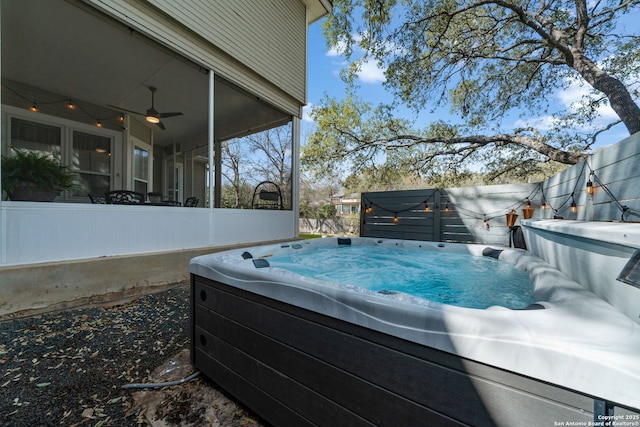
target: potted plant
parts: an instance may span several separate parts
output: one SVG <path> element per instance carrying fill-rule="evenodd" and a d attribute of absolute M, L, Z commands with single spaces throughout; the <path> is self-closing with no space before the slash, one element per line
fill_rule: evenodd
<path fill-rule="evenodd" d="M 14 150 L 14 156 L 2 156 L 1 170 L 2 174 L 2 188 L 12 201 L 52 201 L 59 195 L 61 191 L 73 188 L 75 175 L 67 166 L 60 164 L 48 155 L 26 150 Z"/>

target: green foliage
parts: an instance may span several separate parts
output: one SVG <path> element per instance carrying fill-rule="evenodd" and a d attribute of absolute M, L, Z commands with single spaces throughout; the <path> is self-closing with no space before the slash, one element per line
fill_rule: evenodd
<path fill-rule="evenodd" d="M 374 109 L 370 104 L 363 102 L 355 97 L 350 95 L 340 102 L 333 98 L 326 97 L 312 110 L 312 117 L 317 125 L 316 131 L 309 137 L 300 161 L 304 169 L 315 172 L 316 177 L 331 175 L 343 175 L 352 170 L 358 170 L 378 163 L 380 154 L 386 150 L 386 143 L 409 130 L 409 123 L 405 120 L 394 118 L 392 106 L 381 105 Z M 350 158 L 348 162 L 341 162 L 346 157 Z"/>
<path fill-rule="evenodd" d="M 317 127 L 302 150 L 302 166 L 317 176 L 346 176 L 345 187 L 352 191 L 390 189 L 427 182 L 437 187 L 471 183 L 525 182 L 538 179 L 582 160 L 603 133 L 618 123 L 624 123 L 630 133 L 640 131 L 640 109 L 636 103 L 640 93 L 640 34 L 615 25 L 621 15 L 638 10 L 639 0 L 620 1 L 610 0 L 589 4 L 584 0 L 556 0 L 536 4 L 514 0 L 497 2 L 437 0 L 334 0 L 332 13 L 323 25 L 328 45 L 338 49 L 349 61 L 342 74 L 349 87 L 348 97 L 341 101 L 326 97 L 311 111 Z M 395 96 L 392 102 L 376 106 L 363 102 L 352 94 L 360 68 L 365 61 L 376 61 L 385 71 L 385 87 Z M 436 121 L 417 128 L 408 121 L 396 118 L 394 107 L 401 102 L 418 111 L 449 106 L 452 122 Z M 549 99 L 571 85 L 589 88 L 583 99 L 566 109 L 552 110 Z M 505 132 L 504 120 L 515 122 L 513 111 L 524 112 L 519 118 L 526 122 L 532 117 L 545 119 L 545 127 L 537 128 L 531 123 Z M 603 106 L 610 105 L 619 116 L 608 123 L 602 117 Z"/>
<path fill-rule="evenodd" d="M 2 189 L 10 195 L 21 183 L 27 183 L 32 185 L 41 190 L 67 190 L 73 188 L 75 184 L 74 181 L 76 174 L 71 171 L 68 166 L 60 164 L 48 155 L 26 150 L 14 150 L 13 156 L 2 156 L 2 162 L 1 166 L 2 174 Z"/>
<path fill-rule="evenodd" d="M 335 217 L 337 211 L 335 206 L 331 204 L 326 204 L 322 206 L 321 206 L 319 210 L 318 211 L 318 218 L 323 219 L 327 219 Z"/>
<path fill-rule="evenodd" d="M 545 144 L 544 137 L 538 137 L 533 133 L 499 135 L 492 139 L 472 136 L 463 136 L 461 127 L 438 121 L 432 123 L 427 129 L 413 129 L 407 121 L 394 120 L 390 108 L 374 108 L 352 96 L 340 102 L 327 97 L 311 112 L 318 125 L 318 129 L 308 140 L 302 151 L 301 163 L 307 171 L 314 172 L 317 177 L 340 174 L 344 176 L 343 186 L 348 192 L 383 191 L 413 188 L 438 187 L 515 182 L 530 182 L 533 176 L 543 178 L 567 166 L 551 160 L 539 151 Z M 549 148 L 549 156 L 560 153 L 573 156 L 574 162 L 581 158 L 578 152 L 566 153 Z"/>
<path fill-rule="evenodd" d="M 513 120 L 513 111 L 525 111 L 535 118 L 543 116 L 550 119 L 551 127 L 530 132 L 523 144 L 523 129 L 512 129 L 508 142 L 498 136 L 492 143 L 499 147 L 525 147 L 524 161 L 538 163 L 547 159 L 571 163 L 581 159 L 574 154 L 588 152 L 602 132 L 619 123 L 624 123 L 630 133 L 640 131 L 640 109 L 637 104 L 640 75 L 640 35 L 616 26 L 619 17 L 638 8 L 638 0 L 620 2 L 610 0 L 589 4 L 584 0 L 555 0 L 541 4 L 510 0 L 501 2 L 434 0 L 334 0 L 333 12 L 323 25 L 328 45 L 339 49 L 350 61 L 343 71 L 343 76 L 353 89 L 357 73 L 364 61 L 375 61 L 385 70 L 385 86 L 395 97 L 394 102 L 402 102 L 419 111 L 448 105 L 452 115 L 460 124 L 434 123 L 419 131 L 411 130 L 412 135 L 431 139 L 430 153 L 457 151 L 458 157 L 469 161 L 472 151 L 452 142 L 473 145 L 474 141 L 460 141 L 461 136 L 493 135 L 502 132 L 504 119 Z M 335 111 L 334 116 L 318 110 L 319 128 L 332 127 L 342 132 L 317 136 L 334 138 L 312 149 L 327 152 L 324 161 L 335 160 L 339 151 L 352 158 L 351 163 L 372 165 L 380 153 L 376 148 L 384 143 L 395 150 L 417 144 L 417 139 L 399 138 L 401 128 L 407 124 L 393 118 L 390 107 L 363 106 L 350 99 L 343 103 L 326 102 L 319 107 Z M 592 91 L 568 110 L 551 110 L 550 98 L 570 84 L 581 84 Z M 596 126 L 605 105 L 610 105 L 620 117 L 611 122 Z M 484 157 L 490 151 L 483 142 Z M 366 119 L 361 116 L 373 112 L 377 113 Z M 308 152 L 313 157 L 320 159 L 318 153 Z M 351 145 L 340 142 L 352 138 Z M 392 137 L 399 143 L 389 144 Z"/>
<path fill-rule="evenodd" d="M 311 239 L 322 238 L 322 235 L 316 234 L 300 233 L 298 237 L 299 237 L 306 240 Z"/>
<path fill-rule="evenodd" d="M 241 182 L 236 189 L 234 186 L 227 184 L 223 184 L 221 188 L 221 203 L 223 208 L 252 209 L 252 201 L 254 188 L 255 187 L 245 182 Z"/>

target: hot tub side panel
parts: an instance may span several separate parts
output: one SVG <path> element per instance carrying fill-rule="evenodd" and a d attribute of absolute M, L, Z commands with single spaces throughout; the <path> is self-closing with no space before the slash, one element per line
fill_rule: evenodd
<path fill-rule="evenodd" d="M 346 426 L 375 425 L 492 425 L 527 426 L 534 422 L 543 426 L 566 420 L 587 422 L 593 419 L 593 398 L 388 335 L 384 334 L 194 275 L 192 279 L 192 359 L 194 366 L 273 425 L 342 425 Z"/>
<path fill-rule="evenodd" d="M 560 220 L 527 220 L 522 223 L 527 245 L 531 253 L 543 259 L 578 283 L 609 303 L 636 323 L 640 324 L 640 288 L 638 284 L 634 285 L 622 282 L 617 278 L 636 251 L 640 250 L 640 223 L 615 223 Z"/>

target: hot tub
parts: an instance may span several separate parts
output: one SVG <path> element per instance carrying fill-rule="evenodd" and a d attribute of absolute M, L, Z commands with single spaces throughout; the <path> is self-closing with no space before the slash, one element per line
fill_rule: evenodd
<path fill-rule="evenodd" d="M 539 258 L 521 250 L 471 245 L 364 238 L 344 239 L 330 238 L 228 251 L 194 258 L 189 265 L 192 279 L 192 358 L 195 366 L 274 425 L 419 425 L 427 423 L 446 425 L 554 425 L 561 422 L 596 423 L 614 419 L 640 426 L 640 326 L 603 300 Z M 496 306 L 481 310 L 436 303 L 398 293 L 383 294 L 334 283 L 322 282 L 269 266 L 268 257 L 279 253 L 311 251 L 314 246 L 385 245 L 427 251 L 469 253 L 475 256 L 491 255 L 530 274 L 538 301 L 531 309 L 517 310 Z"/>

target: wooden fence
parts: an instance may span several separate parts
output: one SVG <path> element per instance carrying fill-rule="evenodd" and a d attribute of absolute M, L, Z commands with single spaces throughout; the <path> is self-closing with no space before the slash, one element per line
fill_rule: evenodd
<path fill-rule="evenodd" d="M 362 195 L 361 236 L 418 240 L 492 244 L 507 245 L 509 241 L 509 228 L 506 223 L 506 214 L 513 210 L 519 211 L 527 205 L 527 199 L 535 201 L 541 187 L 537 184 L 488 186 L 365 193 Z"/>
<path fill-rule="evenodd" d="M 587 221 L 611 221 L 634 222 L 640 221 L 640 133 L 637 133 L 617 144 L 601 149 L 582 162 L 544 181 L 541 185 L 543 197 L 542 201 L 552 208 L 546 211 L 542 218 L 551 218 L 555 215 L 568 219 Z M 588 182 L 592 183 L 593 194 L 589 194 L 586 187 Z M 576 207 L 572 212 L 571 205 L 574 201 Z"/>
<path fill-rule="evenodd" d="M 533 218 L 557 218 L 590 221 L 619 221 L 640 222 L 640 132 L 616 144 L 598 151 L 582 162 L 540 183 L 452 188 L 363 193 L 361 202 L 360 235 L 364 237 L 374 237 L 418 240 L 506 245 L 510 243 L 510 229 L 507 225 L 506 215 L 514 209 L 521 220 L 524 214 L 523 209 L 529 205 L 534 208 Z"/>

